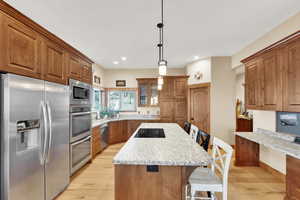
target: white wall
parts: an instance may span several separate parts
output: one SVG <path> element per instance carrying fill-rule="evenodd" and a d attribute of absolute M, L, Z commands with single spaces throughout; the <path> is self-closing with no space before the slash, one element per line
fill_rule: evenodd
<path fill-rule="evenodd" d="M 212 79 L 211 86 L 211 134 L 215 136 L 220 138 L 226 142 L 230 144 L 234 144 L 234 136 L 233 131 L 235 128 L 235 71 L 231 67 L 231 57 L 211 57 L 211 75 Z"/>
<path fill-rule="evenodd" d="M 101 88 L 104 87 L 104 83 L 105 81 L 104 76 L 105 78 L 104 73 L 104 71 L 103 67 L 97 64 L 93 64 L 92 68 L 93 72 L 93 87 Z M 100 84 L 96 84 L 94 81 L 94 77 L 95 75 L 101 78 L 101 80 Z"/>
<path fill-rule="evenodd" d="M 197 84 L 211 82 L 211 58 L 205 58 L 207 59 L 203 59 L 199 60 L 187 65 L 186 68 L 186 74 L 190 76 L 188 80 L 188 85 Z M 194 77 L 195 74 L 197 73 L 199 72 L 203 75 L 201 79 L 199 80 Z"/>
<path fill-rule="evenodd" d="M 126 87 L 129 88 L 136 88 L 138 87 L 137 83 L 136 78 L 154 78 L 158 77 L 158 69 L 154 68 L 155 69 L 106 69 L 104 70 L 105 76 L 105 80 L 104 87 L 109 88 L 115 88 L 116 86 L 116 80 L 126 80 Z M 185 75 L 185 69 L 183 68 L 176 68 L 170 69 L 169 67 L 167 74 L 168 75 L 172 76 L 179 75 Z"/>
<path fill-rule="evenodd" d="M 232 56 L 232 66 L 233 68 L 237 67 L 241 65 L 240 61 L 245 58 L 255 53 L 260 50 L 261 50 L 270 45 L 284 38 L 289 35 L 294 33 L 298 31 L 300 26 L 300 11 L 299 13 L 294 16 L 293 16 L 272 30 L 268 33 L 259 38 L 255 41 L 244 48 Z"/>
<path fill-rule="evenodd" d="M 286 156 L 285 154 L 260 145 L 260 161 L 285 174 L 286 174 Z M 253 113 L 253 125 L 254 131 L 258 129 L 256 128 L 261 128 L 272 131 L 276 131 L 276 112 L 274 111 L 252 111 Z"/>
<path fill-rule="evenodd" d="M 238 99 L 243 102 L 244 105 L 245 101 L 245 85 L 244 87 L 245 79 L 245 74 L 243 73 L 241 74 L 236 74 L 235 87 L 235 92 L 236 90 L 235 95 L 237 100 Z"/>

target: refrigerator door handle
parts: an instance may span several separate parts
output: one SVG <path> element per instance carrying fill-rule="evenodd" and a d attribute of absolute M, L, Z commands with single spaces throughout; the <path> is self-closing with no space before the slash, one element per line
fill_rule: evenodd
<path fill-rule="evenodd" d="M 48 146 L 47 150 L 46 163 L 48 163 L 50 158 L 50 151 L 51 149 L 53 136 L 52 135 L 52 117 L 50 103 L 48 102 L 47 101 L 46 105 L 48 117 L 49 126 L 48 127 L 49 133 L 48 131 L 49 135 L 48 133 L 49 137 Z"/>
<path fill-rule="evenodd" d="M 41 165 L 43 165 L 45 161 L 46 149 L 47 147 L 46 146 L 48 138 L 47 135 L 48 127 L 47 114 L 46 107 L 44 101 L 41 101 L 42 114 L 43 118 L 42 116 L 43 126 L 43 130 L 41 132 L 43 136 L 43 141 L 41 141 L 42 145 L 43 145 L 41 149 L 42 149 L 42 151 L 40 155 L 40 160 Z"/>

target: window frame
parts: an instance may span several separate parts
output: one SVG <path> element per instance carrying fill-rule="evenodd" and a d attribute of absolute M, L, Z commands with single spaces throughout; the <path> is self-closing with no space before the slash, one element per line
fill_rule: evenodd
<path fill-rule="evenodd" d="M 107 108 L 110 109 L 110 92 L 119 92 L 120 94 L 120 99 L 119 101 L 120 105 L 120 109 L 118 110 L 113 110 L 111 111 L 118 112 L 137 112 L 137 110 L 138 104 L 137 106 L 138 98 L 138 89 L 136 88 L 107 88 L 107 94 L 106 92 L 107 98 L 106 97 L 107 101 Z M 132 110 L 122 110 L 121 105 L 122 105 L 121 101 L 122 103 L 122 97 L 121 93 L 123 93 L 124 92 L 134 92 L 135 96 L 135 100 L 134 104 L 135 102 L 134 109 Z"/>

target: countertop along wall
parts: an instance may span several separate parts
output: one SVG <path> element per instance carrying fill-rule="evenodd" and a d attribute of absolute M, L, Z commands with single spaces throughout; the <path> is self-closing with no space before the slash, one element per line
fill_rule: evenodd
<path fill-rule="evenodd" d="M 300 11 L 299 13 L 291 17 L 284 22 L 250 44 L 232 56 L 232 68 L 236 68 L 242 65 L 241 60 L 257 52 L 278 41 L 298 31 L 300 26 Z M 261 146 L 260 151 L 260 161 L 265 163 L 277 170 L 285 174 L 286 172 L 286 164 L 285 155 L 276 151 Z M 254 130 L 261 128 L 273 131 L 275 131 L 276 127 L 276 111 L 253 111 L 253 122 Z"/>

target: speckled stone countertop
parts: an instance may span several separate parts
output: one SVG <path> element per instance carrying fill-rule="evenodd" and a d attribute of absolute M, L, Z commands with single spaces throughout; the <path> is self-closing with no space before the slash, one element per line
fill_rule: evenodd
<path fill-rule="evenodd" d="M 165 133 L 166 138 L 133 138 L 139 129 L 135 132 L 129 140 L 122 148 L 114 158 L 113 161 L 114 164 L 134 165 L 153 165 L 176 166 L 199 166 L 208 165 L 209 162 L 210 164 L 211 158 L 208 153 L 187 134 L 178 124 L 172 123 L 144 123 L 138 128 L 163 128 Z"/>
<path fill-rule="evenodd" d="M 152 115 L 148 116 L 142 115 L 123 115 L 118 118 L 105 119 L 97 120 L 93 120 L 92 122 L 92 126 L 93 128 L 99 126 L 101 126 L 103 124 L 115 121 L 130 120 L 160 120 L 159 116 L 157 115 Z"/>
<path fill-rule="evenodd" d="M 296 158 L 300 160 L 300 145 L 293 142 L 295 138 L 295 135 L 291 134 L 281 133 L 268 131 L 266 130 L 260 129 L 255 132 L 235 132 L 235 134 L 241 137 L 265 146 L 272 149 L 286 154 Z"/>

